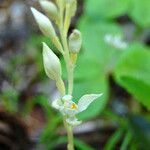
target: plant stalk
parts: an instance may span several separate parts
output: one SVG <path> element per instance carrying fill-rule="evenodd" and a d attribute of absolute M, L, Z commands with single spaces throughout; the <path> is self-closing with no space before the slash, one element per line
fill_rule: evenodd
<path fill-rule="evenodd" d="M 74 66 L 72 64 L 70 57 L 68 45 L 67 38 L 68 28 L 66 31 L 64 24 L 64 19 L 63 15 L 64 11 L 62 8 L 60 11 L 60 17 L 61 19 L 59 28 L 60 32 L 61 39 L 64 50 L 64 54 L 63 55 L 66 65 L 67 72 L 68 78 L 68 94 L 72 95 L 73 89 L 73 78 Z M 72 128 L 66 121 L 66 117 L 64 117 L 63 122 L 64 120 L 64 125 L 66 129 L 67 133 L 68 141 L 67 149 L 70 150 L 74 150 L 74 144 L 73 140 L 74 141 Z"/>

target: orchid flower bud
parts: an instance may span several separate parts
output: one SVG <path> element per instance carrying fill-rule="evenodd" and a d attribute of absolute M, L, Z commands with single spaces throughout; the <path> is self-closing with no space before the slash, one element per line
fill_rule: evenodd
<path fill-rule="evenodd" d="M 31 8 L 31 10 L 34 16 L 36 21 L 39 26 L 40 29 L 45 36 L 50 37 L 55 46 L 62 52 L 62 47 L 57 36 L 54 28 L 51 22 L 48 18 L 49 17 L 47 17 L 38 11 L 34 8 Z"/>
<path fill-rule="evenodd" d="M 34 16 L 36 21 L 39 26 L 40 29 L 45 36 L 52 37 L 56 36 L 56 34 L 52 24 L 50 20 L 44 15 L 38 11 L 34 8 L 31 8 L 31 10 Z"/>
<path fill-rule="evenodd" d="M 82 37 L 80 31 L 79 31 L 75 29 L 71 34 L 69 37 L 69 49 L 71 53 L 79 53 L 80 49 L 81 49 L 82 41 Z"/>
<path fill-rule="evenodd" d="M 47 76 L 53 80 L 56 80 L 57 81 L 61 79 L 61 76 L 62 74 L 60 61 L 59 59 L 48 46 L 44 43 L 43 44 L 43 60 L 45 72 L 46 72 Z"/>
<path fill-rule="evenodd" d="M 56 21 L 57 24 L 58 22 L 58 8 L 57 7 L 53 2 L 45 0 L 41 0 L 39 1 L 42 8 L 50 18 L 51 18 L 55 21 Z"/>

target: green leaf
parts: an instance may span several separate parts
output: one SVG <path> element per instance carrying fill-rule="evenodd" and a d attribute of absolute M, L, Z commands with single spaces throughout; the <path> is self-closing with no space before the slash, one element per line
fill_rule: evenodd
<path fill-rule="evenodd" d="M 78 147 L 78 150 L 94 150 L 94 149 L 82 141 L 76 138 L 75 138 L 74 142 L 77 149 Z"/>
<path fill-rule="evenodd" d="M 136 23 L 142 27 L 150 27 L 150 1 L 148 0 L 132 0 L 131 3 L 130 9 L 131 9 L 129 13 L 129 14 L 135 23 Z"/>
<path fill-rule="evenodd" d="M 132 137 L 132 133 L 131 135 L 130 131 L 126 131 L 128 132 L 126 133 L 120 148 L 120 150 L 127 150 L 128 148 L 129 143 L 130 144 Z"/>
<path fill-rule="evenodd" d="M 92 64 L 94 68 L 98 68 L 96 67 L 99 66 L 99 69 L 96 69 L 98 73 L 99 72 L 104 72 L 106 73 L 111 71 L 114 67 L 121 54 L 124 52 L 110 45 L 105 42 L 105 37 L 107 34 L 118 35 L 122 36 L 124 34 L 123 33 L 119 25 L 114 23 L 104 22 L 97 21 L 93 21 L 88 18 L 84 16 L 80 21 L 79 23 L 79 27 L 82 34 L 83 40 L 83 53 L 84 57 L 80 56 L 81 58 L 77 64 L 77 68 L 77 70 L 75 73 L 75 77 L 78 72 L 78 77 L 80 72 L 78 68 L 82 69 L 80 70 L 85 70 L 85 68 L 87 72 L 87 67 L 84 67 L 88 65 L 90 60 L 90 67 L 89 65 L 90 73 L 92 70 L 92 74 L 95 74 L 97 72 L 93 72 L 92 69 Z M 80 65 L 78 65 L 78 64 L 82 64 Z"/>
<path fill-rule="evenodd" d="M 56 136 L 56 132 L 58 127 L 58 123 L 59 125 L 62 121 L 62 120 L 61 116 L 55 115 L 53 118 L 52 116 L 50 120 L 49 118 L 49 122 L 48 122 L 43 130 L 43 131 L 40 137 L 40 143 L 49 143 L 54 136 Z"/>
<path fill-rule="evenodd" d="M 115 71 L 114 75 L 117 82 L 122 86 L 130 93 L 140 102 L 149 109 L 150 109 L 150 99 L 149 101 L 150 95 L 150 52 L 148 48 L 143 48 L 139 47 L 135 48 L 134 46 L 134 49 L 130 49 L 121 57 L 119 62 L 115 70 Z"/>
<path fill-rule="evenodd" d="M 92 18 L 114 18 L 122 15 L 125 14 L 128 8 L 129 0 L 97 0 L 95 1 L 91 0 L 87 0 L 86 2 L 85 9 L 86 7 L 85 11 L 86 9 L 86 15 L 92 16 L 90 17 Z"/>
<path fill-rule="evenodd" d="M 133 115 L 129 116 L 129 126 L 133 135 L 134 141 L 133 141 L 138 147 L 138 149 L 147 150 L 149 150 L 150 144 L 150 122 L 142 116 L 136 115 Z"/>
<path fill-rule="evenodd" d="M 104 150 L 114 150 L 115 146 L 120 140 L 121 137 L 123 133 L 123 129 L 121 128 L 120 128 L 116 131 L 115 132 L 110 138 L 107 142 L 104 148 Z"/>

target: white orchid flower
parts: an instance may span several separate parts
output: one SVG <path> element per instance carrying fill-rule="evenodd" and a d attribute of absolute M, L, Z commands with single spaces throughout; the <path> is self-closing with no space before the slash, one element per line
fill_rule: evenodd
<path fill-rule="evenodd" d="M 76 126 L 80 124 L 82 122 L 77 120 L 76 115 L 82 112 L 87 109 L 92 102 L 101 96 L 103 95 L 101 94 L 87 94 L 83 96 L 79 99 L 78 104 L 76 104 L 76 103 L 72 101 L 72 96 L 70 95 L 66 95 L 61 98 L 62 99 L 58 99 L 54 101 L 53 100 L 52 107 L 53 107 L 58 110 L 62 113 L 62 115 L 66 116 L 66 122 L 72 126 Z"/>

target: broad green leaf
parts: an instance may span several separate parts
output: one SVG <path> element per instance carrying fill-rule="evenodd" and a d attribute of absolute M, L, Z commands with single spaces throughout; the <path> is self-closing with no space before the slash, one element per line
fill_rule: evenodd
<path fill-rule="evenodd" d="M 130 49 L 121 57 L 119 62 L 115 70 L 115 73 L 114 73 L 116 81 L 122 86 L 130 93 L 140 102 L 149 109 L 150 109 L 150 52 L 148 48 L 137 48 L 133 47 L 136 49 Z"/>
<path fill-rule="evenodd" d="M 75 77 L 77 74 L 79 78 L 79 74 L 80 73 L 82 73 L 78 70 L 85 70 L 85 68 L 87 73 L 87 67 L 89 71 L 90 69 L 89 73 L 92 72 L 97 73 L 91 70 L 96 67 L 97 72 L 101 72 L 100 71 L 107 73 L 112 71 L 118 59 L 123 52 L 124 51 L 113 47 L 107 43 L 105 41 L 105 37 L 107 34 L 118 35 L 122 36 L 123 34 L 121 29 L 120 26 L 114 23 L 103 22 L 97 21 L 93 21 L 88 18 L 85 17 L 85 16 L 80 20 L 79 25 L 79 27 L 82 34 L 83 40 L 83 58 L 82 55 L 77 64 L 77 70 L 75 73 Z M 84 74 L 80 74 L 82 77 L 83 75 Z M 89 67 L 86 65 L 90 65 Z M 86 77 L 85 75 L 84 79 Z M 89 62 L 90 60 L 90 64 Z"/>
<path fill-rule="evenodd" d="M 132 0 L 131 3 L 130 10 L 129 14 L 135 23 L 136 23 L 142 27 L 150 27 L 150 1 L 148 0 Z"/>
<path fill-rule="evenodd" d="M 122 15 L 125 14 L 128 8 L 129 0 L 94 0 L 96 1 L 91 0 L 87 0 L 86 2 L 85 9 L 86 7 L 85 11 L 86 9 L 86 15 L 92 16 L 90 17 L 92 18 L 114 18 Z"/>

